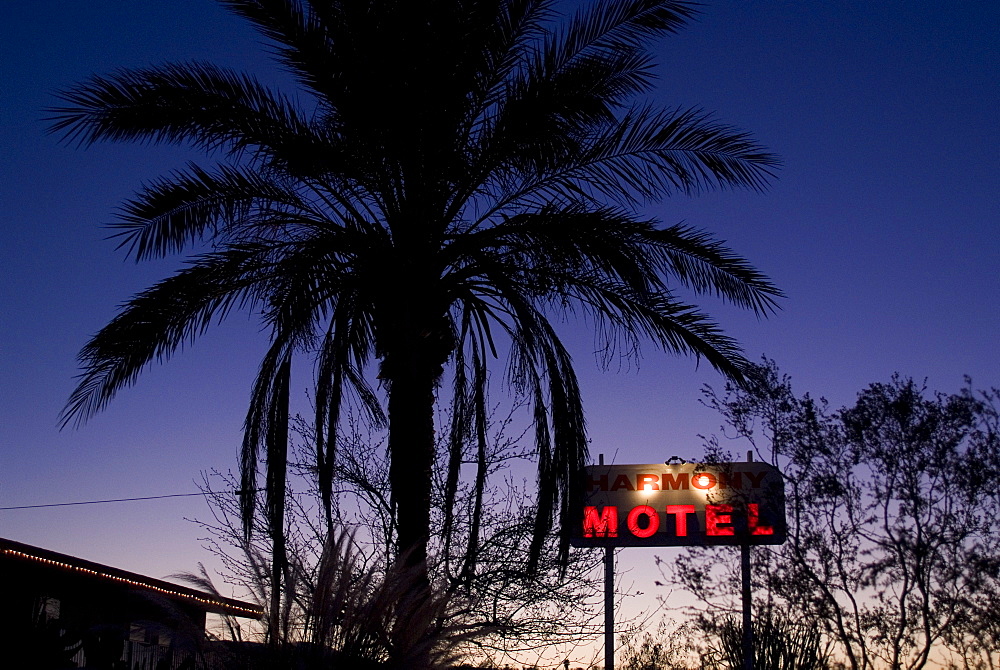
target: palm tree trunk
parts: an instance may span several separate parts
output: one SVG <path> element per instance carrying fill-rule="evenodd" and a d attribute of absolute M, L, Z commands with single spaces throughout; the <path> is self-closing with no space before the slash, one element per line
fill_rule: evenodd
<path fill-rule="evenodd" d="M 397 556 L 413 571 L 419 588 L 428 588 L 429 582 L 426 560 L 430 529 L 432 474 L 436 451 L 434 420 L 435 412 L 435 392 L 453 348 L 449 322 L 439 311 L 445 300 L 430 297 L 437 295 L 434 269 L 414 263 L 412 258 L 399 259 L 388 287 L 384 313 L 388 315 L 388 336 L 383 339 L 387 349 L 380 368 L 388 384 L 388 441 L 390 492 L 397 525 Z M 417 254 L 421 259 L 429 254 Z"/>
<path fill-rule="evenodd" d="M 435 375 L 434 366 L 412 364 L 416 361 L 407 361 L 392 379 L 388 402 L 389 428 L 388 448 L 390 459 L 390 474 L 391 498 L 397 521 L 398 553 L 407 566 L 417 571 L 419 584 L 425 589 L 429 584 L 427 573 L 427 547 L 430 530 L 431 479 L 435 453 L 434 416 L 434 392 L 440 373 L 440 365 Z"/>
<path fill-rule="evenodd" d="M 434 392 L 443 368 L 440 364 L 427 364 L 428 355 L 412 354 L 403 361 L 396 359 L 395 373 L 392 377 L 388 400 L 390 477 L 391 499 L 397 525 L 397 561 L 401 561 L 407 587 L 398 594 L 397 615 L 405 617 L 408 621 L 397 621 L 397 627 L 391 633 L 395 660 L 414 670 L 423 670 L 430 666 L 429 649 L 421 644 L 432 632 L 429 625 L 434 622 L 421 615 L 432 597 L 427 560 L 427 551 L 430 532 L 431 481 L 435 453 L 434 414 Z M 427 630 L 414 634 L 413 626 L 428 625 Z M 410 646 L 416 639 L 417 647 Z"/>

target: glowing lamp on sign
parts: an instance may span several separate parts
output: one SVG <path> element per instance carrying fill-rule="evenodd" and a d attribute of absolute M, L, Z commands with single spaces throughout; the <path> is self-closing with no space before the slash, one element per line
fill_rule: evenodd
<path fill-rule="evenodd" d="M 696 488 L 704 490 L 710 488 L 716 484 L 716 478 L 712 475 L 708 473 L 702 473 L 695 476 L 692 482 Z"/>
<path fill-rule="evenodd" d="M 658 476 L 655 474 L 638 474 L 636 478 L 637 484 L 636 490 L 646 492 L 658 490 Z"/>

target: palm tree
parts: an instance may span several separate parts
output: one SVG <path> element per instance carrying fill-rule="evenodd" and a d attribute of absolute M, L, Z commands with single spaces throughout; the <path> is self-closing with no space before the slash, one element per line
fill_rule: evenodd
<path fill-rule="evenodd" d="M 304 357 L 315 363 L 316 468 L 329 507 L 338 424 L 349 393 L 363 402 L 375 420 L 387 420 L 391 487 L 400 553 L 411 566 L 426 564 L 432 467 L 436 453 L 433 419 L 436 390 L 452 370 L 456 444 L 483 425 L 487 362 L 508 349 L 510 380 L 531 399 L 538 463 L 537 550 L 557 515 L 567 519 L 567 484 L 586 459 L 585 423 L 577 378 L 551 317 L 571 312 L 586 316 L 614 348 L 647 339 L 666 351 L 702 357 L 729 378 L 741 380 L 746 363 L 737 345 L 710 318 L 676 294 L 713 295 L 765 316 L 781 293 L 762 274 L 704 232 L 681 225 L 665 226 L 638 213 L 641 206 L 672 194 L 693 194 L 709 188 L 764 188 L 778 162 L 749 136 L 695 109 L 660 109 L 635 99 L 653 86 L 649 41 L 677 30 L 695 13 L 693 2 L 677 0 L 599 0 L 557 23 L 554 0 L 222 0 L 275 44 L 275 56 L 300 84 L 296 98 L 278 92 L 248 75 L 197 62 L 129 70 L 92 78 L 64 92 L 49 121 L 68 142 L 133 141 L 192 145 L 220 159 L 210 167 L 191 164 L 150 183 L 125 202 L 116 228 L 122 248 L 139 261 L 187 251 L 187 266 L 134 297 L 81 351 L 82 377 L 63 412 L 63 424 L 86 421 L 154 361 L 164 360 L 234 309 L 254 310 L 270 330 L 270 344 L 251 392 L 242 451 L 244 490 L 253 491 L 263 449 L 273 541 L 281 542 L 290 365 Z"/>

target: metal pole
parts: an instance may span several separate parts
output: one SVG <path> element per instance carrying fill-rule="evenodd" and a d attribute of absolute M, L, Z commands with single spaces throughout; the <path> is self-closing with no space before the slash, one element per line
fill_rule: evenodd
<path fill-rule="evenodd" d="M 741 545 L 741 565 L 743 624 L 742 647 L 744 661 L 743 666 L 744 670 L 753 670 L 754 664 L 754 652 L 751 609 L 752 605 L 750 548 L 749 542 Z M 753 462 L 753 451 L 747 451 L 747 462 Z"/>
<path fill-rule="evenodd" d="M 609 546 L 605 548 L 605 665 L 605 670 L 614 670 L 614 644 L 615 640 L 614 631 L 614 548 Z"/>
<path fill-rule="evenodd" d="M 750 544 L 742 544 L 741 549 L 742 596 L 743 618 L 743 626 L 742 647 L 744 660 L 743 665 L 744 670 L 753 670 L 754 665 L 752 620 L 751 611 L 751 578 L 750 555 Z"/>
<path fill-rule="evenodd" d="M 606 545 L 605 550 L 604 592 L 605 620 L 605 670 L 614 670 L 614 548 Z M 604 466 L 604 455 L 599 453 L 599 464 Z"/>

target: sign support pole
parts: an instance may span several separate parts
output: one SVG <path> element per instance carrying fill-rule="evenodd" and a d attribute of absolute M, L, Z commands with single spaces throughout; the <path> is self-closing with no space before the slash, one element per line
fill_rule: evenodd
<path fill-rule="evenodd" d="M 614 670 L 614 646 L 615 642 L 614 627 L 614 548 L 608 545 L 605 549 L 605 591 L 604 595 L 605 601 L 605 670 Z"/>
<path fill-rule="evenodd" d="M 741 562 L 743 625 L 742 637 L 743 665 L 743 670 L 754 670 L 754 665 L 752 618 L 752 608 L 751 573 L 750 548 L 749 543 L 743 543 L 741 547 Z M 753 462 L 753 451 L 747 451 L 747 462 Z"/>
<path fill-rule="evenodd" d="M 605 546 L 604 595 L 605 633 L 605 670 L 614 670 L 614 546 Z M 604 455 L 599 453 L 599 464 L 604 466 Z"/>
<path fill-rule="evenodd" d="M 743 623 L 742 647 L 743 655 L 743 670 L 754 670 L 753 638 L 751 608 L 751 583 L 750 544 L 741 544 L 741 553 L 742 593 Z"/>

